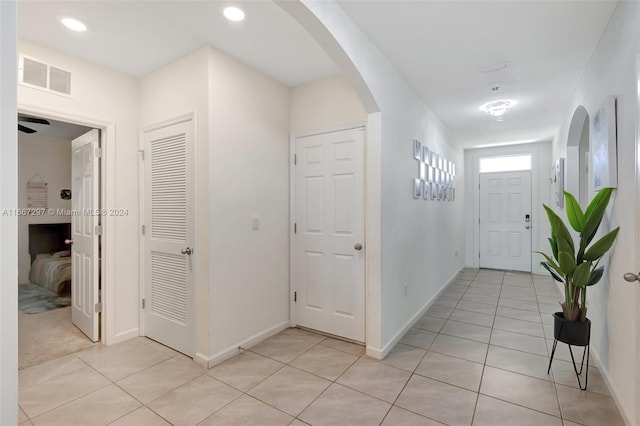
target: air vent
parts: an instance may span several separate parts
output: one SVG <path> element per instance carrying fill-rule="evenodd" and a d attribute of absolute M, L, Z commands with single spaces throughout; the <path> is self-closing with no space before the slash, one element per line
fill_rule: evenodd
<path fill-rule="evenodd" d="M 54 91 L 69 95 L 71 94 L 71 73 L 51 66 L 49 69 L 49 88 Z"/>
<path fill-rule="evenodd" d="M 20 79 L 19 82 L 24 85 L 40 89 L 51 93 L 60 94 L 66 96 L 71 96 L 71 73 L 62 69 L 50 65 L 40 60 L 22 55 L 20 55 L 19 72 Z"/>
<path fill-rule="evenodd" d="M 23 82 L 37 86 L 43 88 L 47 88 L 47 70 L 48 66 L 45 64 L 28 58 L 24 58 L 23 65 Z"/>

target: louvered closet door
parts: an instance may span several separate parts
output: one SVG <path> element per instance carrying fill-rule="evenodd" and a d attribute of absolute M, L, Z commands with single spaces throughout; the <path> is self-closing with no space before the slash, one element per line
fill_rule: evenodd
<path fill-rule="evenodd" d="M 145 335 L 191 357 L 195 354 L 194 297 L 194 286 L 195 254 L 193 250 L 195 242 L 195 221 L 194 192 L 195 178 L 193 121 L 192 120 L 145 132 L 145 156 L 144 160 L 145 174 L 145 262 L 144 325 Z"/>

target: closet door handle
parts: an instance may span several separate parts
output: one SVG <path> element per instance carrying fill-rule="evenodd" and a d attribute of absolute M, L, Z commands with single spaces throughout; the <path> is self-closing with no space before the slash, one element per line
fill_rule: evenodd
<path fill-rule="evenodd" d="M 64 242 L 66 245 L 70 245 L 73 244 L 73 240 L 71 239 L 65 239 Z"/>
<path fill-rule="evenodd" d="M 187 255 L 191 255 L 193 252 L 193 250 L 189 247 L 187 247 L 181 250 L 181 254 Z"/>

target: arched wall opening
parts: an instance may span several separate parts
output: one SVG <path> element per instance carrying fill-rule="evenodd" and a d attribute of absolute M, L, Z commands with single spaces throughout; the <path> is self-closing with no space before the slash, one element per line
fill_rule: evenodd
<path fill-rule="evenodd" d="M 571 122 L 567 139 L 566 180 L 566 190 L 575 195 L 581 206 L 585 207 L 589 200 L 589 114 L 583 106 L 579 106 L 574 112 Z"/>

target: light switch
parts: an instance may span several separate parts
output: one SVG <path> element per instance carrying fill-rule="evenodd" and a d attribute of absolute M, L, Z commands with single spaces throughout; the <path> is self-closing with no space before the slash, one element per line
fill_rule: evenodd
<path fill-rule="evenodd" d="M 259 230 L 260 226 L 260 220 L 258 216 L 257 215 L 253 215 L 252 218 L 252 230 Z"/>

